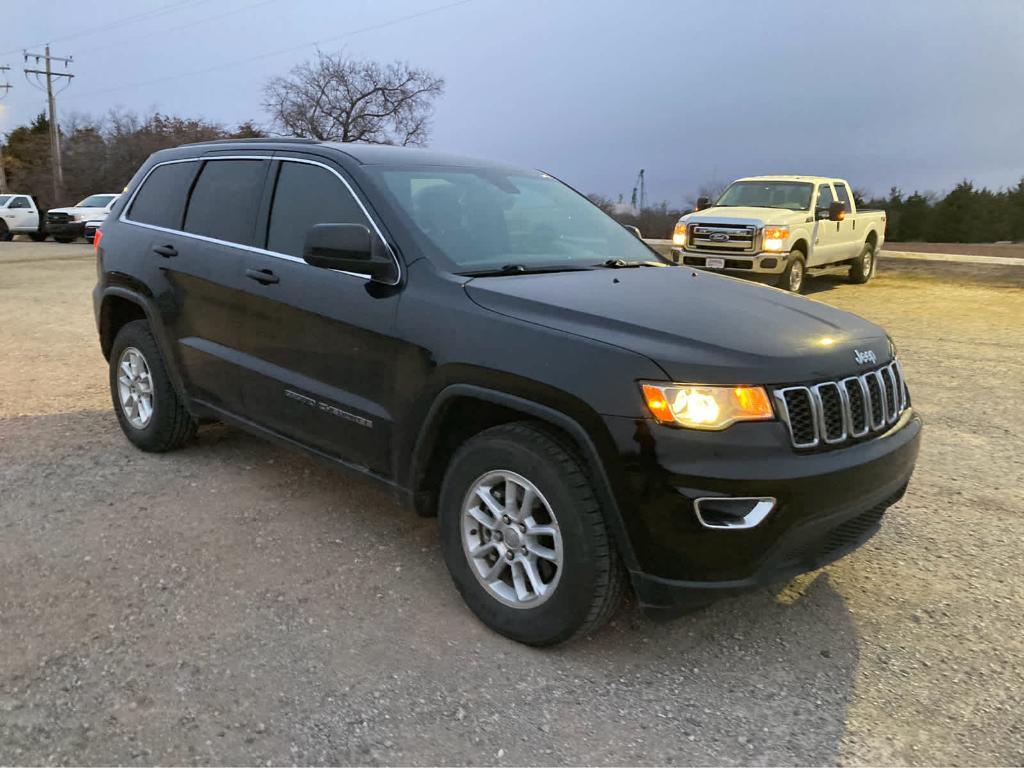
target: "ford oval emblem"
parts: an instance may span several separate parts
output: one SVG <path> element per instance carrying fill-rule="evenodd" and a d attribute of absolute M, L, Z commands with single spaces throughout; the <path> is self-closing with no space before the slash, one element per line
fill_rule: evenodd
<path fill-rule="evenodd" d="M 715 242 L 727 242 L 730 240 L 730 236 L 726 233 L 717 232 L 719 233 L 714 233 L 709 236 L 709 240 Z"/>

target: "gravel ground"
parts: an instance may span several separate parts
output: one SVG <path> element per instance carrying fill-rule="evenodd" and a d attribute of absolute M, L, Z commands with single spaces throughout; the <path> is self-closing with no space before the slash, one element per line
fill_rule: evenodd
<path fill-rule="evenodd" d="M 813 281 L 813 297 L 860 313 L 888 327 L 899 344 L 916 404 L 928 422 L 921 460 L 907 496 L 868 545 L 840 562 L 778 590 L 754 592 L 668 624 L 650 624 L 627 604 L 609 627 L 592 637 L 548 652 L 524 648 L 488 632 L 462 607 L 437 553 L 435 521 L 411 518 L 377 485 L 222 426 L 204 428 L 195 444 L 175 454 L 153 457 L 129 447 L 112 416 L 89 302 L 96 271 L 86 246 L 0 244 L 0 682 L 0 764 L 664 764 L 1024 764 L 1024 530 L 1023 419 L 994 404 L 1024 402 L 1024 293 L 992 282 L 940 281 L 919 270 L 886 272 L 865 288 L 823 278 Z"/>

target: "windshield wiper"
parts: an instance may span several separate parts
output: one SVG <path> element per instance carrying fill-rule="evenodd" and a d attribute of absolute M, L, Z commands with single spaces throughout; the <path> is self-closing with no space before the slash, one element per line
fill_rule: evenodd
<path fill-rule="evenodd" d="M 646 267 L 653 267 L 668 266 L 660 262 L 651 260 L 645 261 L 628 261 L 621 259 L 608 259 L 598 266 L 616 269 L 623 268 Z"/>
<path fill-rule="evenodd" d="M 495 268 L 458 272 L 461 276 L 480 277 L 513 275 L 520 274 L 535 274 L 580 271 L 589 271 L 590 267 L 584 266 L 558 265 L 540 265 L 506 264 L 499 268 Z"/>

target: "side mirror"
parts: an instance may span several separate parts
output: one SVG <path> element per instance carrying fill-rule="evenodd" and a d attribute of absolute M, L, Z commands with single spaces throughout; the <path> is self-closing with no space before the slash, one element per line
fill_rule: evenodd
<path fill-rule="evenodd" d="M 397 267 L 392 257 L 386 253 L 382 244 L 365 226 L 357 224 L 316 224 L 307 232 L 303 249 L 303 259 L 312 266 L 355 273 L 368 276 L 373 281 L 392 283 L 398 278 Z"/>
<path fill-rule="evenodd" d="M 710 207 L 711 203 L 710 199 L 707 197 L 698 197 L 696 209 L 699 211 Z"/>
<path fill-rule="evenodd" d="M 839 222 L 845 219 L 845 205 L 840 201 L 835 201 L 830 204 L 828 211 L 828 220 Z"/>
<path fill-rule="evenodd" d="M 631 225 L 623 225 L 624 228 L 632 233 L 632 234 L 639 239 L 642 239 L 642 234 L 638 227 Z"/>

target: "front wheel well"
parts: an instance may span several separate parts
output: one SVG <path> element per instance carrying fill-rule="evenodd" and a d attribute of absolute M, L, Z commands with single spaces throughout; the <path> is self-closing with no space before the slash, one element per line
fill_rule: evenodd
<path fill-rule="evenodd" d="M 800 239 L 793 243 L 793 245 L 790 250 L 793 251 L 799 251 L 806 257 L 808 253 L 808 245 L 806 240 Z"/>
<path fill-rule="evenodd" d="M 422 457 L 414 469 L 415 476 L 411 478 L 414 491 L 414 507 L 417 514 L 424 517 L 436 516 L 438 496 L 444 476 L 451 458 L 460 446 L 475 435 L 485 430 L 502 424 L 529 421 L 542 426 L 555 437 L 576 450 L 580 448 L 570 434 L 559 427 L 528 412 L 506 405 L 467 395 L 454 397 L 449 401 L 430 427 L 431 441 L 422 448 Z M 581 458 L 586 463 L 585 454 L 580 450 Z"/>
<path fill-rule="evenodd" d="M 138 303 L 127 298 L 115 295 L 106 297 L 101 307 L 99 328 L 102 352 L 108 360 L 115 338 L 122 327 L 131 321 L 148 319 L 144 310 Z"/>

